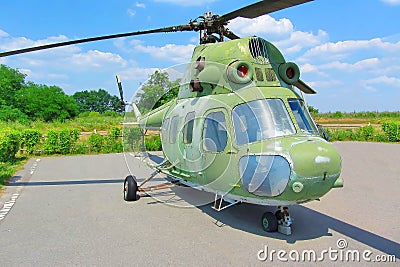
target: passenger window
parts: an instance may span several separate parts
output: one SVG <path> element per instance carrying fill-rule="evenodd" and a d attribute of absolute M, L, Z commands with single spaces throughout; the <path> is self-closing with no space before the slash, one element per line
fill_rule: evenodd
<path fill-rule="evenodd" d="M 168 130 L 169 123 L 170 119 L 168 117 L 164 122 L 162 126 L 161 137 L 162 135 L 162 141 L 165 143 L 166 142 L 166 138 Z"/>
<path fill-rule="evenodd" d="M 184 142 L 185 144 L 189 144 L 192 143 L 193 133 L 193 129 L 195 116 L 195 112 L 191 112 L 186 115 L 184 127 L 183 136 Z"/>
<path fill-rule="evenodd" d="M 203 150 L 211 152 L 220 152 L 224 150 L 226 146 L 227 142 L 227 133 L 226 126 L 225 117 L 223 112 L 214 112 L 207 115 L 205 120 L 203 132 Z"/>
<path fill-rule="evenodd" d="M 170 130 L 169 134 L 170 134 L 169 140 L 171 144 L 173 144 L 177 141 L 176 140 L 178 125 L 178 116 L 174 116 L 171 120 Z"/>

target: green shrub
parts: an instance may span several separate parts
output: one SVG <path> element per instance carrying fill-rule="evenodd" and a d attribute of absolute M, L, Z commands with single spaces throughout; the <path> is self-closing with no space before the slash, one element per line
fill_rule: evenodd
<path fill-rule="evenodd" d="M 333 118 L 344 118 L 344 114 L 342 112 L 338 111 L 337 110 L 334 114 L 333 112 Z"/>
<path fill-rule="evenodd" d="M 76 143 L 76 142 L 79 137 L 79 130 L 75 129 L 64 129 L 59 131 L 59 145 L 60 153 L 63 154 L 67 154 L 71 153 L 73 148 Z"/>
<path fill-rule="evenodd" d="M 94 134 L 91 134 L 88 140 L 89 144 L 89 152 L 93 152 L 97 153 L 101 152 L 104 144 L 105 139 L 102 135 L 92 133 Z"/>
<path fill-rule="evenodd" d="M 20 146 L 21 139 L 19 132 L 13 131 L 6 131 L 1 133 L 0 134 L 0 162 L 12 162 L 15 160 L 15 156 L 18 151 Z"/>
<path fill-rule="evenodd" d="M 47 133 L 47 135 L 45 141 L 44 150 L 46 154 L 50 154 L 49 155 L 58 153 L 60 149 L 59 138 L 59 134 L 57 131 L 53 130 L 49 130 Z"/>
<path fill-rule="evenodd" d="M 40 143 L 42 136 L 41 132 L 37 130 L 31 129 L 26 129 L 22 132 L 21 137 L 21 148 L 24 148 L 28 154 L 32 154 L 32 153 L 39 143 Z"/>
<path fill-rule="evenodd" d="M 124 150 L 127 151 L 141 151 L 143 150 L 142 145 L 142 130 L 138 127 L 132 127 L 130 128 L 124 128 L 123 131 L 123 142 Z"/>
<path fill-rule="evenodd" d="M 162 150 L 162 145 L 161 140 L 159 135 L 155 136 L 152 136 L 146 137 L 145 142 L 146 150 L 151 151 L 158 151 Z"/>
<path fill-rule="evenodd" d="M 118 112 L 109 110 L 105 111 L 102 115 L 104 116 L 113 117 L 117 117 L 121 116 Z"/>
<path fill-rule="evenodd" d="M 89 112 L 88 116 L 91 117 L 101 117 L 100 113 L 98 112 Z"/>
<path fill-rule="evenodd" d="M 374 139 L 375 134 L 375 130 L 373 126 L 366 126 L 359 128 L 357 131 L 357 140 L 362 141 L 373 141 Z"/>
<path fill-rule="evenodd" d="M 400 123 L 396 122 L 384 122 L 380 125 L 382 125 L 382 128 L 385 133 L 387 137 L 390 142 L 400 142 Z"/>
<path fill-rule="evenodd" d="M 89 116 L 90 112 L 91 111 L 86 111 L 81 113 L 77 116 L 80 118 L 87 118 Z"/>
<path fill-rule="evenodd" d="M 123 147 L 121 139 L 120 141 L 121 132 L 120 128 L 116 127 L 112 127 L 108 132 L 108 136 L 104 138 L 104 142 L 103 147 L 101 152 L 104 153 L 118 153 L 123 152 Z"/>
<path fill-rule="evenodd" d="M 76 144 L 73 148 L 71 152 L 73 154 L 80 154 L 80 155 L 84 154 L 88 154 L 89 152 L 89 150 L 88 145 L 87 145 L 83 143 L 81 144 Z"/>
<path fill-rule="evenodd" d="M 326 130 L 329 135 L 331 139 L 331 141 L 348 141 L 357 140 L 357 137 L 353 130 L 349 129 L 326 129 Z"/>
<path fill-rule="evenodd" d="M 117 139 L 121 136 L 121 132 L 120 128 L 116 127 L 112 127 L 108 132 L 109 137 L 113 139 Z"/>

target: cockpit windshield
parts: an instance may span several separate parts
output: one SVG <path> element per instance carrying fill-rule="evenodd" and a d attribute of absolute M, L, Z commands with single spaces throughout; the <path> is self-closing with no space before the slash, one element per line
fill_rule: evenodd
<path fill-rule="evenodd" d="M 306 106 L 302 100 L 296 99 L 288 99 L 289 105 L 300 128 L 303 133 L 315 134 L 319 134 L 315 124 L 310 115 Z"/>
<path fill-rule="evenodd" d="M 235 132 L 236 141 L 238 145 L 241 145 L 270 138 L 295 134 L 296 130 L 294 126 L 283 102 L 281 99 L 262 99 L 241 104 L 235 107 L 232 112 L 233 121 Z"/>

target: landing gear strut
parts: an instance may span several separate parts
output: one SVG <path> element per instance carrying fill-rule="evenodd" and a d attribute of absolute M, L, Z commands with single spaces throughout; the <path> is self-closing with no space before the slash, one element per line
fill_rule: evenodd
<path fill-rule="evenodd" d="M 269 232 L 273 232 L 277 231 L 283 234 L 287 235 L 291 235 L 291 226 L 293 222 L 292 218 L 291 218 L 287 207 L 279 207 L 279 210 L 274 214 L 270 212 L 267 212 L 263 214 L 262 219 L 262 224 L 263 230 Z"/>
<path fill-rule="evenodd" d="M 286 235 L 291 235 L 291 226 L 293 222 L 292 218 L 290 216 L 288 209 L 288 207 L 279 207 L 279 209 L 275 214 L 278 221 L 278 232 L 279 232 Z"/>
<path fill-rule="evenodd" d="M 144 187 L 143 186 L 161 172 L 160 170 L 156 170 L 146 179 L 139 185 L 137 184 L 136 177 L 132 175 L 128 175 L 125 179 L 124 184 L 124 200 L 127 201 L 134 201 L 138 200 L 141 196 L 137 192 L 142 192 L 146 193 L 152 191 L 168 188 L 172 187 L 174 183 L 168 182 L 152 186 Z"/>

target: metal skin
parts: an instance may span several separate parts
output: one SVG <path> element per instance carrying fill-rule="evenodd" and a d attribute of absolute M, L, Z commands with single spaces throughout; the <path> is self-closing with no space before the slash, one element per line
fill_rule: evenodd
<path fill-rule="evenodd" d="M 270 43 L 257 37 L 248 37 L 221 43 L 200 45 L 195 48 L 191 63 L 188 68 L 185 81 L 180 87 L 178 98 L 140 118 L 139 123 L 142 128 L 162 127 L 161 132 L 163 151 L 167 162 L 159 170 L 195 188 L 215 193 L 232 200 L 263 205 L 285 206 L 319 199 L 334 187 L 343 187 L 343 181 L 340 177 L 341 167 L 341 159 L 336 149 L 316 132 L 310 133 L 303 131 L 288 101 L 293 99 L 304 100 L 294 90 L 292 85 L 300 82 L 298 73 L 293 77 L 284 77 L 280 68 L 288 64 L 278 49 Z M 236 139 L 233 118 L 233 111 L 238 105 L 264 99 L 277 99 L 283 104 L 295 128 L 294 132 L 287 135 L 274 137 L 241 144 Z M 247 186 L 239 166 L 249 156 L 268 156 L 272 156 L 277 166 L 265 171 L 272 177 L 267 187 L 270 186 L 273 193 L 248 189 L 254 185 L 254 179 Z M 226 145 L 222 151 L 209 152 L 205 148 L 204 124 L 207 116 L 215 112 L 221 112 L 225 117 Z M 191 115 L 195 113 L 191 142 L 185 141 L 185 133 L 188 122 L 186 117 Z M 274 185 L 274 176 L 282 176 L 279 162 L 289 165 L 288 179 L 275 180 L 284 185 Z M 178 119 L 177 133 L 171 133 L 171 121 L 176 115 Z M 236 67 L 237 62 L 245 65 L 249 70 L 245 73 L 240 73 Z M 260 120 L 269 120 L 262 116 Z M 232 74 L 240 76 L 232 78 Z"/>

